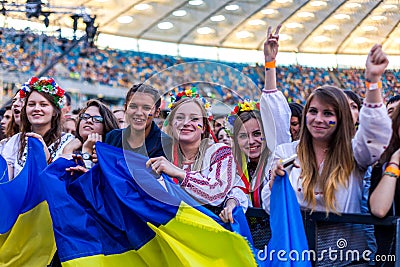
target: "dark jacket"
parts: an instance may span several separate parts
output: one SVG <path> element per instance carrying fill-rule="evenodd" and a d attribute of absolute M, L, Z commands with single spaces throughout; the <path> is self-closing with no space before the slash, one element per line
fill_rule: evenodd
<path fill-rule="evenodd" d="M 172 159 L 172 138 L 160 130 L 156 124 L 152 122 L 150 131 L 148 135 L 145 139 L 145 144 L 143 147 L 132 149 L 126 140 L 126 138 L 131 134 L 130 127 L 123 129 L 115 129 L 110 132 L 106 135 L 105 143 L 113 146 L 133 151 L 149 157 L 150 158 L 164 156 L 168 159 Z"/>

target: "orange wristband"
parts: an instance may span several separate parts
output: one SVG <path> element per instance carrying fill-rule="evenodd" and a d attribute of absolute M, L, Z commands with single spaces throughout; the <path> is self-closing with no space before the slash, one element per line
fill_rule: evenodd
<path fill-rule="evenodd" d="M 378 83 L 374 83 L 366 82 L 365 83 L 367 89 L 372 90 L 381 89 L 382 87 L 382 83 L 380 80 Z"/>
<path fill-rule="evenodd" d="M 274 61 L 266 62 L 265 63 L 265 68 L 269 68 L 268 69 L 272 68 L 276 68 L 276 64 L 275 66 L 276 60 L 272 60 Z"/>
<path fill-rule="evenodd" d="M 395 174 L 396 176 L 400 176 L 400 172 L 399 168 L 391 166 L 387 166 L 385 170 L 385 172 L 387 172 Z"/>

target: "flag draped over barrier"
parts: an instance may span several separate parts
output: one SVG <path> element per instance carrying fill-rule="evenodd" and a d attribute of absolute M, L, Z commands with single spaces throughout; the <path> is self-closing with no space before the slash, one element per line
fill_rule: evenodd
<path fill-rule="evenodd" d="M 145 167 L 146 158 L 136 154 L 123 151 L 98 142 L 96 146 L 99 162 L 88 172 L 80 176 L 76 175 L 72 176 L 64 171 L 66 167 L 74 165 L 71 161 L 60 159 L 53 163 L 42 173 L 41 177 L 53 220 L 53 224 L 59 256 L 63 266 L 212 266 L 256 266 L 255 258 L 247 240 L 238 234 L 227 230 L 209 216 L 187 204 L 180 198 L 166 191 L 151 171 Z"/>
<path fill-rule="evenodd" d="M 38 177 L 39 174 L 47 165 L 43 147 L 39 140 L 30 137 L 27 143 L 28 147 L 28 153 L 25 165 L 21 172 L 12 180 L 8 182 L 7 165 L 2 157 L 0 165 L 2 177 L 0 184 L 0 202 L 2 206 L 0 213 L 0 266 L 46 266 L 51 260 L 55 251 L 55 244 L 51 220 L 47 204 L 42 193 L 41 186 Z"/>

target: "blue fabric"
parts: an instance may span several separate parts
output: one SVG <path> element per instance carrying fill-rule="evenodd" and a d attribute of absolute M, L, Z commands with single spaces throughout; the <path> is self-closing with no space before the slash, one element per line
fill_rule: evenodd
<path fill-rule="evenodd" d="M 11 229 L 19 215 L 31 209 L 44 200 L 44 197 L 41 193 L 42 191 L 40 183 L 37 179 L 38 175 L 37 174 L 44 170 L 47 165 L 42 143 L 37 138 L 28 138 L 28 152 L 26 162 L 20 173 L 10 181 L 0 183 L 0 203 L 2 203 L 0 226 L 0 234 L 6 233 Z M 7 166 L 3 163 L 1 167 L 6 169 L 0 169 L 1 172 L 7 171 Z"/>
<path fill-rule="evenodd" d="M 99 254 L 111 255 L 121 253 L 128 250 L 138 250 L 156 235 L 147 225 L 148 222 L 156 226 L 164 225 L 174 218 L 182 199 L 221 224 L 220 219 L 188 196 L 180 187 L 172 183 L 170 178 L 165 175 L 167 187 L 173 192 L 168 192 L 160 185 L 151 169 L 146 168 L 145 164 L 148 158 L 133 152 L 126 151 L 123 153 L 121 149 L 102 143 L 95 143 L 99 162 L 88 172 L 82 175 L 77 174 L 73 175 L 65 172 L 65 168 L 76 165 L 73 161 L 58 159 L 53 163 L 42 173 L 41 177 L 52 217 L 58 252 L 62 262 L 76 258 Z M 247 222 L 243 226 L 245 230 L 236 225 L 237 233 L 249 232 Z M 245 223 L 243 211 L 237 209 L 242 219 L 237 219 Z"/>
<path fill-rule="evenodd" d="M 270 201 L 270 224 L 272 236 L 269 242 L 267 251 L 262 252 L 265 259 L 259 264 L 263 266 L 279 266 L 290 267 L 311 266 L 311 262 L 307 259 L 302 259 L 302 251 L 308 251 L 308 245 L 301 214 L 297 199 L 286 172 L 284 177 L 276 177 L 272 189 Z M 291 257 L 296 260 L 291 260 L 290 255 L 291 252 L 297 252 L 299 256 L 297 261 L 295 253 Z M 284 256 L 278 257 L 278 251 L 282 250 L 285 252 Z M 270 253 L 273 249 L 275 252 L 271 258 Z"/>
<path fill-rule="evenodd" d="M 99 161 L 90 171 L 82 175 L 76 174 L 72 176 L 65 172 L 65 168 L 76 165 L 73 161 L 58 159 L 43 172 L 42 179 L 53 220 L 53 224 L 60 260 L 65 261 L 78 257 L 90 256 L 101 253 L 106 255 L 119 253 L 132 249 L 137 250 L 154 237 L 154 233 L 147 225 L 147 221 L 157 226 L 164 224 L 174 217 L 180 203 L 179 199 L 171 197 L 154 177 L 150 170 L 145 167 L 146 158 L 138 154 L 127 152 L 123 155 L 122 150 L 102 143 L 96 143 L 96 149 Z M 126 162 L 131 166 L 135 166 L 133 174 L 131 174 Z"/>
<path fill-rule="evenodd" d="M 8 168 L 6 160 L 0 155 L 0 183 L 8 182 L 9 179 L 8 174 Z"/>

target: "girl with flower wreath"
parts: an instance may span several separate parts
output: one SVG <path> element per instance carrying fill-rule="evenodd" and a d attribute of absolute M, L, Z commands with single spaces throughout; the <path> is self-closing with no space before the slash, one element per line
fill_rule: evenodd
<path fill-rule="evenodd" d="M 61 114 L 61 109 L 64 103 L 64 90 L 60 88 L 53 78 L 41 77 L 42 78 L 32 77 L 28 82 L 23 85 L 20 91 L 20 97 L 25 100 L 21 113 L 21 123 L 20 121 L 21 132 L 16 134 L 4 145 L 3 156 L 8 164 L 9 176 L 10 180 L 14 178 L 22 169 L 25 163 L 27 154 L 27 137 L 31 137 L 38 138 L 43 144 L 47 162 L 49 163 L 56 159 L 62 152 L 66 144 L 74 138 L 72 134 L 65 134 L 61 132 L 60 124 Z"/>
<path fill-rule="evenodd" d="M 182 188 L 198 201 L 217 214 L 225 221 L 231 220 L 233 223 L 232 214 L 226 214 L 223 209 L 227 206 L 232 206 L 232 208 L 238 205 L 237 200 L 232 198 L 227 201 L 227 195 L 238 182 L 236 175 L 236 164 L 230 147 L 222 143 L 213 143 L 209 137 L 211 130 L 206 109 L 210 108 L 210 104 L 195 91 L 190 88 L 177 94 L 170 106 L 171 112 L 167 119 L 166 131 L 173 139 L 172 163 L 164 157 L 156 157 L 150 158 L 146 164 L 159 174 L 164 173 L 176 179 Z"/>
<path fill-rule="evenodd" d="M 227 119 L 227 125 L 233 137 L 233 152 L 237 165 L 237 176 L 240 177 L 241 185 L 234 188 L 228 196 L 237 199 L 241 206 L 247 209 L 248 206 L 260 208 L 262 207 L 261 191 L 268 176 L 268 171 L 273 159 L 273 153 L 276 145 L 290 141 L 290 127 L 282 122 L 290 119 L 290 109 L 286 99 L 282 93 L 276 89 L 275 79 L 271 79 L 272 73 L 266 67 L 265 85 L 259 102 L 247 100 L 237 104 Z M 277 35 L 280 27 L 278 27 L 275 35 L 270 34 L 271 28 L 264 44 L 264 55 L 267 62 L 274 62 L 275 56 L 273 52 L 277 45 Z M 243 198 L 243 191 L 247 197 Z"/>

